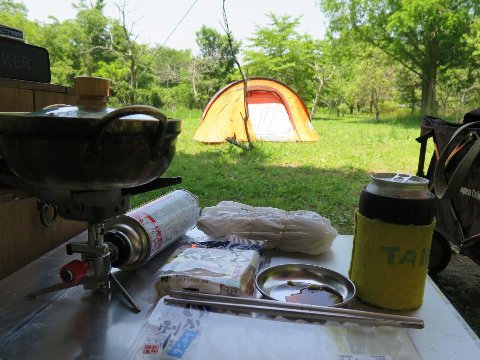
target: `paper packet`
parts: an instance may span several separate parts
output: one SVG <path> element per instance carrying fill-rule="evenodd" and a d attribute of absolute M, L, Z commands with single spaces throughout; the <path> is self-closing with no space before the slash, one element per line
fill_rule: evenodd
<path fill-rule="evenodd" d="M 170 290 L 186 290 L 212 294 L 233 295 L 253 295 L 255 275 L 260 263 L 260 255 L 261 249 L 257 246 L 227 241 L 207 241 L 205 242 L 193 243 L 179 247 L 172 255 L 157 274 L 156 288 L 159 295 L 163 296 Z"/>

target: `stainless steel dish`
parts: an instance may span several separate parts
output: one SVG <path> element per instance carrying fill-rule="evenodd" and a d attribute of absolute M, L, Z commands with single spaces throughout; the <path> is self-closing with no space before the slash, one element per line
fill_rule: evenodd
<path fill-rule="evenodd" d="M 356 292 L 355 285 L 346 277 L 330 269 L 310 264 L 283 264 L 270 267 L 258 273 L 256 277 L 255 284 L 262 295 L 270 299 L 286 302 L 294 302 L 307 304 L 337 307 L 345 305 L 355 297 Z"/>

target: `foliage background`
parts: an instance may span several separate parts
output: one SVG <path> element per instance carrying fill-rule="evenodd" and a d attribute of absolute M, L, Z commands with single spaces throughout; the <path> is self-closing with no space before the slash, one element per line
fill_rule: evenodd
<path fill-rule="evenodd" d="M 118 2 L 119 18 L 108 18 L 103 12 L 105 5 L 103 0 L 77 0 L 72 2 L 77 17 L 62 22 L 52 16 L 46 23 L 28 20 L 28 10 L 20 0 L 0 0 L 0 23 L 23 30 L 27 42 L 47 49 L 50 53 L 52 82 L 68 86 L 73 84 L 73 77 L 81 75 L 102 76 L 110 79 L 112 86 L 111 106 L 122 106 L 135 103 L 148 104 L 165 109 L 202 109 L 217 91 L 240 76 L 233 60 L 232 53 L 240 60 L 247 76 L 268 76 L 284 82 L 297 91 L 306 103 L 313 117 L 318 109 L 327 109 L 329 114 L 371 114 L 377 120 L 400 107 L 410 109 L 412 114 L 421 115 L 426 113 L 452 117 L 460 121 L 465 112 L 478 106 L 480 94 L 479 58 L 480 50 L 480 3 L 475 0 L 393 0 L 319 0 L 319 19 L 322 11 L 329 19 L 329 30 L 325 39 L 316 39 L 298 32 L 299 19 L 283 14 L 267 13 L 269 25 L 258 28 L 244 44 L 233 38 L 232 49 L 228 45 L 227 35 L 205 25 L 198 29 L 196 40 L 200 50 L 198 55 L 191 51 L 137 43 L 134 25 L 127 22 L 129 10 L 126 4 Z"/>

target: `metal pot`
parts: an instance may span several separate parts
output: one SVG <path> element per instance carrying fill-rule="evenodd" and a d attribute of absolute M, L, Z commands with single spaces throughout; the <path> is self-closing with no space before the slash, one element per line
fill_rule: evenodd
<path fill-rule="evenodd" d="M 176 139 L 181 130 L 181 120 L 169 119 L 156 108 L 148 106 L 129 106 L 116 110 L 104 109 L 100 112 L 91 113 L 74 106 L 57 106 L 34 113 L 0 113 L 0 155 L 7 166 L 17 177 L 38 187 L 72 190 L 98 190 L 128 188 L 148 183 L 163 174 L 172 160 L 175 152 Z"/>

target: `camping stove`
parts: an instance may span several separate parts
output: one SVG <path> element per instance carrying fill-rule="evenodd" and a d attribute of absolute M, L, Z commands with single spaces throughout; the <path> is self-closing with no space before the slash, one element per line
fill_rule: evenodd
<path fill-rule="evenodd" d="M 182 178 L 160 178 L 153 182 L 146 185 L 128 189 L 120 189 L 100 191 L 74 192 L 76 191 L 44 190 L 33 186 L 15 177 L 0 174 L 0 180 L 13 186 L 29 192 L 55 205 L 60 216 L 70 219 L 88 221 L 88 232 L 87 243 L 71 242 L 66 245 L 66 250 L 69 255 L 77 253 L 81 255 L 81 260 L 74 260 L 63 266 L 59 272 L 61 282 L 50 286 L 33 291 L 27 294 L 27 298 L 35 298 L 36 296 L 81 285 L 87 290 L 108 291 L 114 286 L 119 291 L 135 312 L 141 311 L 131 297 L 112 273 L 112 264 L 118 256 L 117 248 L 103 239 L 104 225 L 105 221 L 125 212 L 130 208 L 130 195 L 162 187 L 180 183 Z"/>
<path fill-rule="evenodd" d="M 104 222 L 127 212 L 130 206 L 130 196 L 181 182 L 181 178 L 160 178 L 174 157 L 176 139 L 181 130 L 181 120 L 169 119 L 157 109 L 149 106 L 130 106 L 115 110 L 106 108 L 106 100 L 109 90 L 109 83 L 107 79 L 83 77 L 75 79 L 75 91 L 78 96 L 77 106 L 54 106 L 35 113 L 0 113 L 0 181 L 31 194 L 56 207 L 59 216 L 68 219 L 88 222 L 88 239 L 86 243 L 71 242 L 67 246 L 67 254 L 80 254 L 80 259 L 72 261 L 60 269 L 61 283 L 31 292 L 27 297 L 33 297 L 50 292 L 80 285 L 89 290 L 107 290 L 116 287 L 136 312 L 140 310 L 112 273 L 112 263 L 118 255 L 115 246 L 103 241 Z"/>

